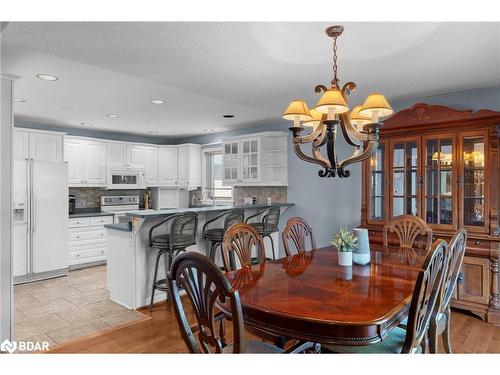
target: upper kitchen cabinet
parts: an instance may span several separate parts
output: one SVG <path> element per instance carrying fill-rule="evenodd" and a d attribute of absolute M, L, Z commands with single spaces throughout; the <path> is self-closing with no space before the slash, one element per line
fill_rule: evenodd
<path fill-rule="evenodd" d="M 158 146 L 144 146 L 144 166 L 146 178 L 146 185 L 149 187 L 155 187 L 159 185 L 159 165 L 158 161 L 159 157 L 159 150 Z"/>
<path fill-rule="evenodd" d="M 99 187 L 106 186 L 107 181 L 106 170 L 106 154 L 107 147 L 106 142 L 75 137 L 66 137 L 64 143 L 65 155 L 65 159 L 68 163 L 69 186 L 78 186 Z"/>
<path fill-rule="evenodd" d="M 107 162 L 108 166 L 116 167 L 131 168 L 140 169 L 144 168 L 145 160 L 145 155 L 144 146 L 140 145 L 118 142 L 107 142 Z"/>
<path fill-rule="evenodd" d="M 178 146 L 178 184 L 180 188 L 184 188 L 191 190 L 201 186 L 201 146 L 196 144 L 186 144 Z"/>
<path fill-rule="evenodd" d="M 288 184 L 287 167 L 287 133 L 281 132 L 262 132 L 241 137 L 237 137 L 224 140 L 223 152 L 224 152 L 223 162 L 224 184 L 234 186 L 285 186 Z"/>
<path fill-rule="evenodd" d="M 178 146 L 159 146 L 158 155 L 158 182 L 159 186 L 166 187 L 178 187 Z"/>
<path fill-rule="evenodd" d="M 13 140 L 13 159 L 32 159 L 40 161 L 53 161 L 55 162 L 63 160 L 63 133 L 31 130 L 29 131 L 23 129 L 14 131 Z"/>

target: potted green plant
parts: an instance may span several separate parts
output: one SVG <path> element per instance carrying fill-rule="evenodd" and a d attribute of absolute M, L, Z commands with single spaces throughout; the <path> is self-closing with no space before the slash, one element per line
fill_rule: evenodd
<path fill-rule="evenodd" d="M 339 265 L 344 266 L 352 266 L 352 252 L 357 248 L 358 244 L 357 237 L 352 234 L 346 227 L 341 227 L 331 242 L 331 244 L 337 248 L 338 252 L 338 261 Z"/>

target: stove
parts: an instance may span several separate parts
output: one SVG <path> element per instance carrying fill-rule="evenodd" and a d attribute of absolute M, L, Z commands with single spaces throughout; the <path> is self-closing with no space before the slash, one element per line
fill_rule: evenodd
<path fill-rule="evenodd" d="M 114 222 L 119 223 L 131 221 L 130 218 L 126 217 L 126 213 L 131 211 L 135 211 L 139 210 L 139 195 L 132 195 L 130 196 L 102 196 L 100 201 L 101 205 L 101 211 L 104 212 L 114 213 Z"/>

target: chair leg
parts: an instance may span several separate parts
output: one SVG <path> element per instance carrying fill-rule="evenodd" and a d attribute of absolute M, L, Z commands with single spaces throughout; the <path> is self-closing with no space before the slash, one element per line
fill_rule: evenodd
<path fill-rule="evenodd" d="M 159 261 L 163 252 L 163 250 L 159 250 L 157 254 L 155 264 L 155 268 L 152 286 L 151 298 L 150 303 L 150 310 L 152 310 L 154 299 L 155 292 L 156 288 L 156 282 L 159 265 Z"/>
<path fill-rule="evenodd" d="M 446 319 L 446 323 L 445 328 L 442 334 L 445 352 L 449 354 L 451 354 L 452 353 L 450 336 L 451 332 L 451 328 L 450 324 L 451 320 L 451 312 L 449 306 L 447 310 L 445 313 Z"/>
<path fill-rule="evenodd" d="M 428 334 L 429 338 L 429 352 L 432 354 L 437 354 L 438 350 L 437 351 L 438 341 L 438 329 L 437 325 L 438 325 L 437 321 L 434 320 L 436 319 L 431 319 L 429 326 Z"/>
<path fill-rule="evenodd" d="M 215 251 L 214 242 L 212 241 L 210 241 L 209 250 L 209 259 L 213 262 L 215 262 Z"/>
<path fill-rule="evenodd" d="M 268 235 L 264 236 L 269 238 L 271 243 L 272 251 L 273 260 L 276 260 L 274 244 L 273 238 L 272 238 L 271 234 L 266 234 Z"/>

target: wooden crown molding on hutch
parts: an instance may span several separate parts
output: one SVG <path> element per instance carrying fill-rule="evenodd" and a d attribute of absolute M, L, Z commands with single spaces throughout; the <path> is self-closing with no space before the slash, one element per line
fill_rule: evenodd
<path fill-rule="evenodd" d="M 499 217 L 500 201 L 500 158 L 499 154 L 500 130 L 500 112 L 484 109 L 478 111 L 453 109 L 445 106 L 417 103 L 411 107 L 400 111 L 384 121 L 384 125 L 380 130 L 379 156 L 364 162 L 363 173 L 361 225 L 369 229 L 371 237 L 382 243 L 383 228 L 393 216 L 394 208 L 403 201 L 404 210 L 409 209 L 428 223 L 434 233 L 434 238 L 450 239 L 459 227 L 465 227 L 468 232 L 467 248 L 461 278 L 451 306 L 469 310 L 489 322 L 500 324 L 499 269 L 500 237 Z M 476 139 L 484 149 L 479 184 L 481 193 L 472 197 L 474 211 L 478 200 L 484 212 L 481 224 L 467 225 L 465 196 L 466 161 L 463 156 L 466 140 Z M 448 164 L 445 168 L 440 155 L 434 166 L 430 160 L 430 143 L 435 142 L 439 155 L 444 152 L 441 148 L 444 140 L 452 153 Z M 449 173 L 447 196 L 441 192 L 441 170 Z M 403 150 L 403 166 L 399 166 L 394 158 L 396 145 Z M 403 180 L 401 192 L 395 192 L 395 176 L 398 172 Z M 477 177 L 472 171 L 472 180 L 467 182 L 477 191 Z M 441 201 L 447 199 L 449 206 L 441 208 Z M 428 175 L 435 172 L 435 181 L 431 183 Z M 446 222 L 440 217 L 444 211 Z M 434 201 L 434 209 L 429 202 Z M 378 203 L 378 210 L 373 204 Z M 428 192 L 437 189 L 433 194 Z M 429 186 L 435 184 L 435 189 Z M 381 212 L 376 216 L 375 211 Z"/>

